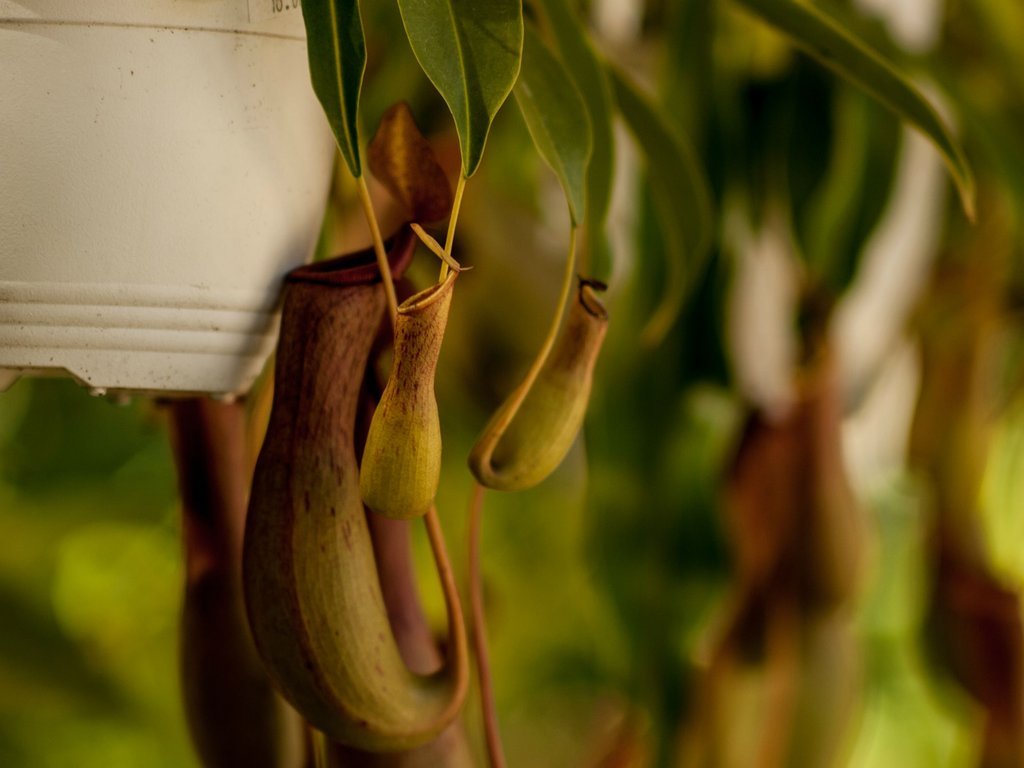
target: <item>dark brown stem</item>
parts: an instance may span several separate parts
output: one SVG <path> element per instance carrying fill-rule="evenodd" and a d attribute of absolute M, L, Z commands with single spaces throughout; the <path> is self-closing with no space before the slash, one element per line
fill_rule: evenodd
<path fill-rule="evenodd" d="M 492 768 L 505 768 L 506 764 L 502 746 L 495 704 L 487 641 L 486 619 L 484 607 L 480 558 L 483 498 L 485 492 L 482 485 L 474 483 L 469 513 L 469 585 L 471 613 L 471 631 L 478 672 L 482 715 L 489 761 Z"/>
<path fill-rule="evenodd" d="M 204 398 L 175 401 L 168 406 L 171 438 L 182 502 L 186 577 L 182 627 L 181 663 L 186 713 L 192 738 L 203 765 L 209 768 L 231 768 L 242 765 L 264 768 L 295 768 L 305 761 L 300 719 L 274 692 L 256 654 L 245 617 L 241 585 L 241 557 L 250 469 L 246 454 L 246 418 L 242 403 L 218 403 Z"/>
<path fill-rule="evenodd" d="M 411 670 L 420 674 L 429 674 L 440 668 L 443 659 L 427 621 L 419 595 L 411 555 L 411 533 L 409 521 L 395 520 L 369 512 L 368 519 L 384 597 L 390 622 L 404 660 Z"/>
<path fill-rule="evenodd" d="M 170 418 L 170 435 L 178 476 L 179 492 L 182 500 L 190 584 L 211 569 L 234 570 L 241 550 L 248 481 L 245 458 L 245 413 L 241 403 L 220 403 L 199 398 L 170 402 L 167 407 Z"/>

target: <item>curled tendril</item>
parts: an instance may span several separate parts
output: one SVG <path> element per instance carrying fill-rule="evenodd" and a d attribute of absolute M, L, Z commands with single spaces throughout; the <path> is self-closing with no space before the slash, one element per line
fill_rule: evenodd
<path fill-rule="evenodd" d="M 603 283 L 579 278 L 575 300 L 570 307 L 557 342 L 550 336 L 524 380 L 512 393 L 490 420 L 471 452 L 469 460 L 470 469 L 483 486 L 500 490 L 521 490 L 532 487 L 547 477 L 561 462 L 570 449 L 581 426 L 589 401 L 594 369 L 607 329 L 608 314 L 594 291 L 603 288 Z M 567 266 L 563 305 L 571 282 L 574 248 L 574 237 Z M 561 307 L 555 318 L 555 329 L 561 314 Z"/>

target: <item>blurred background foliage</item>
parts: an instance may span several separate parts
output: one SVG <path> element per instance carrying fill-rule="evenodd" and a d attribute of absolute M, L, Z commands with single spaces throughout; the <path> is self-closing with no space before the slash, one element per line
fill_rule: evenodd
<path fill-rule="evenodd" d="M 637 342 L 665 281 L 663 236 L 648 197 L 642 154 L 618 125 L 615 190 L 611 216 L 610 333 L 598 369 L 586 434 L 557 473 L 534 491 L 486 496 L 484 573 L 497 702 L 511 766 L 682 766 L 703 705 L 702 680 L 733 584 L 729 532 L 723 518 L 724 487 L 748 411 L 783 412 L 790 400 L 807 297 L 826 302 L 840 362 L 845 460 L 868 529 L 865 576 L 838 632 L 854 644 L 859 661 L 837 658 L 804 674 L 788 765 L 817 764 L 800 750 L 823 730 L 813 692 L 827 687 L 830 665 L 853 664 L 858 681 L 830 763 L 861 767 L 978 765 L 985 750 L 987 703 L 942 654 L 960 627 L 937 595 L 936 533 L 974 542 L 970 565 L 1016 597 L 1024 579 L 1024 407 L 1022 401 L 1020 212 L 1024 199 L 1024 12 L 1018 0 L 818 2 L 919 80 L 958 127 L 979 181 L 979 224 L 967 225 L 934 152 L 893 117 L 727 3 L 704 0 L 592 1 L 584 7 L 604 54 L 634 75 L 696 149 L 716 203 L 715 246 L 680 320 L 656 348 Z M 146 399 L 120 405 L 95 399 L 68 380 L 22 380 L 0 396 L 0 763 L 13 767 L 194 766 L 178 695 L 177 632 L 183 578 L 178 507 L 164 413 Z M 510 104 L 496 120 L 481 170 L 468 187 L 454 255 L 475 269 L 460 279 L 439 371 L 438 394 L 445 433 L 445 466 L 438 503 L 458 568 L 465 573 L 465 510 L 471 485 L 464 461 L 477 434 L 530 360 L 554 305 L 567 222 L 558 185 L 534 154 L 521 117 Z M 368 127 L 396 100 L 405 99 L 449 166 L 459 164 L 450 118 L 404 43 L 394 3 L 365 3 L 369 65 L 363 103 Z M 766 716 L 764 686 L 755 663 L 732 675 L 728 716 L 717 724 L 722 765 L 756 765 L 752 745 Z M 339 173 L 320 246 L 321 254 L 347 250 L 369 242 L 350 183 Z M 424 538 L 417 531 L 416 556 L 430 619 L 442 634 L 443 608 Z M 421 256 L 410 276 L 424 286 L 437 266 Z M 464 717 L 475 746 L 481 748 L 476 701 Z M 386 229 L 399 220 L 377 189 Z"/>

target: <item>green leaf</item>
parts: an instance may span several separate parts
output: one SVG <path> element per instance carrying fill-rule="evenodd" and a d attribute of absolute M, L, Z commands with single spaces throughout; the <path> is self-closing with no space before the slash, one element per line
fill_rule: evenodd
<path fill-rule="evenodd" d="M 586 105 L 590 120 L 593 142 L 593 148 L 587 172 L 586 221 L 589 248 L 592 258 L 591 269 L 595 276 L 604 277 L 608 267 L 592 257 L 607 250 L 605 228 L 612 187 L 614 163 L 614 136 L 612 128 L 612 95 L 606 74 L 598 56 L 586 35 L 582 23 L 571 8 L 568 0 L 540 0 L 563 62 L 571 75 Z"/>
<path fill-rule="evenodd" d="M 467 178 L 475 172 L 481 159 L 492 120 L 511 91 L 519 72 L 523 45 L 523 21 L 521 0 L 399 0 L 399 6 L 408 39 L 420 65 L 447 103 L 454 119 L 460 140 L 463 174 Z"/>
<path fill-rule="evenodd" d="M 358 124 L 358 109 L 360 92 L 366 61 L 365 43 L 359 9 L 356 0 L 303 0 L 302 11 L 306 27 L 309 64 L 313 88 L 324 109 L 342 155 L 354 176 L 359 177 L 362 173 Z"/>
<path fill-rule="evenodd" d="M 973 220 L 975 211 L 975 188 L 973 175 L 960 146 L 933 107 L 909 81 L 889 64 L 817 9 L 794 0 L 734 0 L 741 6 L 789 38 L 795 44 L 841 76 L 861 88 L 918 129 L 934 143 L 944 158 L 959 191 L 963 208 L 968 218 Z"/>
<path fill-rule="evenodd" d="M 710 226 L 712 219 L 711 201 L 706 179 L 694 155 L 692 147 L 624 76 L 611 68 L 611 81 L 619 109 L 647 160 L 647 169 L 652 197 L 667 246 L 666 287 L 660 304 L 642 333 L 642 340 L 649 345 L 657 344 L 671 328 L 682 309 L 691 287 L 709 252 L 712 236 Z"/>
<path fill-rule="evenodd" d="M 573 225 L 577 225 L 582 221 L 586 205 L 587 169 L 592 147 L 591 127 L 586 105 L 571 78 L 557 58 L 550 52 L 532 29 L 526 29 L 522 70 L 514 91 L 516 100 L 539 153 L 555 172 L 565 192 Z"/>
<path fill-rule="evenodd" d="M 981 32 L 978 42 L 986 49 L 986 60 L 999 66 L 1001 77 L 1015 86 L 1018 94 L 1024 93 L 1024 51 L 1021 47 L 1019 38 L 1020 30 L 1024 28 L 1024 9 L 1019 2 L 1006 2 L 1006 0 L 976 0 L 964 6 L 963 10 L 975 16 Z"/>
<path fill-rule="evenodd" d="M 836 91 L 833 109 L 834 136 L 828 170 L 804 209 L 804 215 L 799 228 L 809 271 L 817 283 L 836 296 L 846 289 L 855 276 L 865 241 L 889 203 L 897 158 L 901 147 L 902 127 L 866 95 L 852 88 L 844 87 Z"/>
<path fill-rule="evenodd" d="M 823 282 L 831 282 L 826 278 L 833 270 L 833 263 L 839 250 L 838 243 L 844 243 L 854 223 L 853 219 L 867 170 L 866 160 L 870 136 L 870 119 L 869 104 L 860 93 L 846 89 L 837 92 L 834 110 L 834 137 L 828 171 L 808 205 L 806 233 L 804 249 L 810 269 Z"/>
<path fill-rule="evenodd" d="M 0 692 L 0 711 L 8 713 L 18 710 L 37 697 L 52 704 L 55 700 L 105 714 L 124 714 L 130 705 L 113 682 L 104 673 L 94 654 L 88 654 L 83 647 L 66 636 L 47 605 L 41 606 L 5 580 L 0 582 L 0 613 L 4 618 L 5 629 L 0 635 L 0 679 L 5 683 Z"/>

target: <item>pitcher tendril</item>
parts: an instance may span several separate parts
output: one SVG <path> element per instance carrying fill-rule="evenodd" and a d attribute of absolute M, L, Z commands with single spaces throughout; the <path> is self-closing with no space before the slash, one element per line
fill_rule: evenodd
<path fill-rule="evenodd" d="M 576 252 L 577 228 L 573 227 L 570 233 L 570 244 L 563 274 L 561 290 L 552 323 L 537 355 L 524 379 L 504 406 L 495 422 L 489 426 L 489 432 L 500 437 L 515 416 L 541 371 L 555 343 L 571 291 L 574 274 Z"/>
<path fill-rule="evenodd" d="M 439 276 L 439 281 L 443 281 L 447 276 L 449 270 L 449 266 L 448 262 L 451 255 L 460 210 L 466 183 L 466 179 L 465 175 L 460 175 L 457 184 L 453 206 L 449 222 L 445 244 L 444 252 L 448 257 L 442 257 L 442 263 Z"/>
<path fill-rule="evenodd" d="M 392 275 L 390 269 L 381 233 L 364 175 L 359 175 L 356 180 L 359 198 L 371 233 L 373 247 L 385 292 L 392 330 L 395 328 L 398 314 L 398 303 Z"/>
<path fill-rule="evenodd" d="M 480 562 L 482 531 L 482 511 L 485 489 L 480 483 L 474 483 L 469 510 L 469 538 L 468 573 L 471 619 L 471 633 L 477 665 L 486 747 L 491 768 L 505 768 L 505 761 L 495 703 L 487 642 L 486 618 L 483 600 L 482 577 Z"/>
<path fill-rule="evenodd" d="M 547 336 L 526 377 L 494 414 L 470 453 L 469 464 L 474 476 L 485 486 L 500 490 L 523 490 L 538 484 L 554 471 L 568 453 L 582 425 L 589 400 L 594 368 L 607 329 L 608 315 L 595 293 L 600 284 L 581 279 L 576 300 L 566 312 L 573 276 L 575 236 L 574 228 L 561 296 Z"/>

